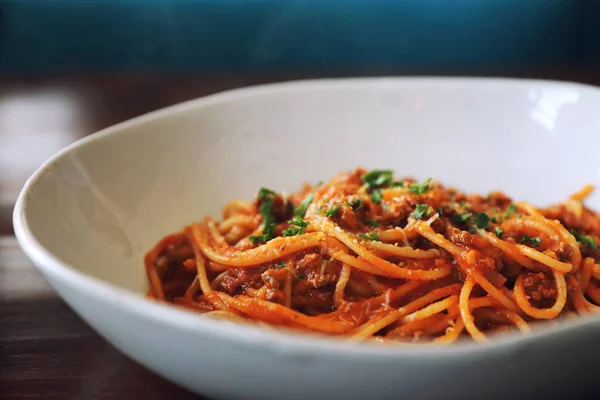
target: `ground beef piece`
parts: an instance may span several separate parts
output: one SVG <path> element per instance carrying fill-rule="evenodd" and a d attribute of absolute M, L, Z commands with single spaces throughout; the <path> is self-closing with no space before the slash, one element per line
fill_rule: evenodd
<path fill-rule="evenodd" d="M 434 231 L 439 232 L 446 230 L 448 228 L 448 224 L 445 219 L 441 218 L 438 218 L 432 222 L 430 226 Z"/>
<path fill-rule="evenodd" d="M 543 307 L 551 306 L 557 296 L 557 291 L 555 282 L 550 276 L 543 273 L 538 273 L 528 272 L 524 280 L 525 292 L 534 306 Z"/>
<path fill-rule="evenodd" d="M 406 195 L 394 198 L 385 206 L 387 207 L 375 206 L 380 208 L 376 213 L 381 216 L 376 219 L 382 225 L 402 226 L 406 223 L 407 219 L 415 210 L 417 203 L 417 199 Z"/>
<path fill-rule="evenodd" d="M 485 198 L 480 195 L 476 194 L 468 194 L 466 197 L 466 203 L 474 210 L 479 212 L 485 205 L 487 208 L 487 204 Z"/>
<path fill-rule="evenodd" d="M 339 226 L 343 229 L 354 230 L 358 229 L 360 226 L 360 224 L 355 211 L 349 207 L 337 205 L 339 206 L 339 210 L 340 215 L 338 221 Z"/>
<path fill-rule="evenodd" d="M 473 241 L 473 235 L 472 235 L 465 231 L 460 230 L 455 228 L 451 228 L 449 233 L 449 237 L 452 242 L 456 244 L 464 246 L 468 246 L 472 245 Z"/>
<path fill-rule="evenodd" d="M 320 254 L 315 253 L 306 255 L 296 263 L 294 274 L 294 276 L 299 277 L 310 288 L 321 288 L 330 284 L 334 284 L 339 280 L 340 268 L 339 264 L 335 261 L 329 260 L 324 260 Z"/>
<path fill-rule="evenodd" d="M 363 186 L 362 177 L 367 171 L 361 168 L 358 168 L 350 173 L 344 173 L 337 176 L 332 179 L 327 186 L 326 190 L 320 192 L 321 196 L 330 198 L 337 197 L 341 194 L 347 196 L 356 194 L 360 187 Z"/>
<path fill-rule="evenodd" d="M 264 267 L 257 268 L 232 268 L 228 270 L 225 276 L 216 290 L 224 291 L 230 295 L 234 295 L 243 293 L 245 288 L 251 287 L 256 289 L 261 287 L 263 282 L 261 275 L 265 269 Z"/>
<path fill-rule="evenodd" d="M 549 250 L 554 252 L 559 260 L 561 261 L 565 261 L 569 260 L 572 255 L 573 251 L 573 247 L 568 244 L 562 241 L 559 241 L 553 246 L 548 249 Z"/>
<path fill-rule="evenodd" d="M 514 281 L 523 271 L 523 266 L 511 260 L 509 261 L 505 261 L 502 269 L 501 272 L 509 281 L 510 282 Z"/>
<path fill-rule="evenodd" d="M 285 285 L 285 281 L 289 272 L 287 269 L 269 269 L 262 273 L 261 277 L 264 283 L 264 286 L 267 290 L 267 294 L 266 299 L 273 302 L 282 303 L 285 301 L 285 293 L 284 289 Z"/>
<path fill-rule="evenodd" d="M 507 208 L 512 203 L 512 199 L 507 196 L 503 193 L 501 192 L 495 191 L 490 193 L 489 194 L 487 200 L 490 206 L 495 207 L 497 207 L 501 209 Z"/>
<path fill-rule="evenodd" d="M 329 290 L 309 289 L 302 293 L 294 293 L 293 302 L 295 306 L 310 315 L 316 315 L 330 313 L 333 309 L 333 292 Z"/>
<path fill-rule="evenodd" d="M 185 242 L 167 245 L 160 256 L 156 260 L 155 264 L 160 277 L 164 280 L 172 279 L 172 277 L 180 268 L 183 262 L 188 259 L 194 257 L 194 254 L 186 239 Z"/>

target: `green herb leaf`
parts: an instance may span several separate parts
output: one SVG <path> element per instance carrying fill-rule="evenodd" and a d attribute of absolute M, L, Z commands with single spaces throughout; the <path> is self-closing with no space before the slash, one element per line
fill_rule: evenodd
<path fill-rule="evenodd" d="M 505 214 L 506 216 L 507 217 L 516 212 L 516 206 L 515 204 L 511 204 L 508 208 Z"/>
<path fill-rule="evenodd" d="M 488 227 L 490 220 L 489 216 L 485 213 L 478 213 L 474 220 L 475 221 L 475 225 L 480 229 L 485 229 Z"/>
<path fill-rule="evenodd" d="M 444 215 L 444 213 L 443 208 L 439 208 L 438 211 L 438 213 L 440 217 Z"/>
<path fill-rule="evenodd" d="M 305 229 L 296 226 L 292 226 L 282 231 L 283 236 L 287 237 L 302 234 L 305 232 Z"/>
<path fill-rule="evenodd" d="M 277 193 L 272 190 L 262 187 L 259 191 L 257 197 L 259 198 L 257 199 L 264 200 L 273 197 L 276 195 L 276 194 Z"/>
<path fill-rule="evenodd" d="M 366 185 L 367 190 L 370 194 L 371 200 L 376 204 L 380 204 L 382 199 L 381 187 L 387 187 L 392 184 L 393 176 L 393 170 L 373 170 L 363 175 L 361 179 Z"/>
<path fill-rule="evenodd" d="M 330 218 L 335 217 L 339 214 L 339 207 L 338 205 L 334 205 L 324 212 L 325 215 Z"/>
<path fill-rule="evenodd" d="M 302 218 L 306 213 L 307 209 L 313 200 L 314 199 L 314 195 L 312 193 L 307 195 L 298 208 L 295 209 L 294 216 Z"/>
<path fill-rule="evenodd" d="M 585 235 L 578 234 L 576 231 L 572 230 L 569 232 L 574 236 L 577 241 L 588 246 L 593 249 L 597 249 L 597 244 L 593 238 L 589 236 Z"/>
<path fill-rule="evenodd" d="M 432 179 L 433 178 L 429 178 L 424 181 L 420 183 L 413 183 L 410 187 L 410 192 L 420 195 L 425 193 L 426 192 L 430 189 L 429 185 Z"/>
<path fill-rule="evenodd" d="M 465 213 L 463 214 L 457 214 L 455 217 L 455 221 L 458 223 L 463 223 L 470 219 L 472 217 L 472 213 Z"/>
<path fill-rule="evenodd" d="M 379 226 L 379 222 L 375 221 L 376 220 L 367 219 L 365 222 L 369 225 L 373 227 L 377 227 Z"/>
<path fill-rule="evenodd" d="M 355 198 L 352 203 L 352 205 L 351 205 L 354 210 L 358 210 L 362 208 L 363 206 L 363 201 L 359 198 Z"/>
<path fill-rule="evenodd" d="M 526 235 L 523 235 L 520 242 L 522 244 L 530 243 L 532 247 L 536 247 L 540 244 L 541 240 L 539 237 L 530 237 Z"/>
<path fill-rule="evenodd" d="M 585 235 L 581 235 L 578 240 L 580 242 L 587 245 L 592 248 L 595 249 L 596 249 L 596 243 L 594 239 L 589 236 Z"/>
<path fill-rule="evenodd" d="M 382 193 L 380 189 L 378 188 L 374 189 L 373 189 L 370 194 L 371 200 L 376 204 L 380 204 L 382 200 Z"/>
<path fill-rule="evenodd" d="M 283 236 L 293 236 L 305 233 L 306 229 L 309 225 L 309 221 L 304 220 L 300 217 L 297 216 L 287 222 L 291 225 L 289 228 L 282 231 Z"/>
<path fill-rule="evenodd" d="M 388 186 L 392 183 L 393 177 L 393 170 L 373 170 L 363 175 L 361 179 L 366 185 L 367 183 L 368 188 L 372 188 Z"/>
<path fill-rule="evenodd" d="M 297 275 L 293 277 L 295 278 L 294 279 L 298 281 L 301 281 L 304 277 L 304 275 Z"/>
<path fill-rule="evenodd" d="M 263 237 L 261 236 L 252 235 L 248 237 L 252 242 L 255 246 L 263 241 Z"/>
<path fill-rule="evenodd" d="M 276 193 L 269 189 L 261 188 L 257 196 L 261 200 L 263 201 L 259 208 L 259 211 L 262 217 L 262 223 L 263 231 L 261 236 L 250 236 L 249 238 L 255 245 L 262 242 L 267 242 L 273 238 L 276 221 L 272 213 L 272 207 Z"/>
<path fill-rule="evenodd" d="M 390 187 L 397 187 L 404 188 L 405 186 L 405 185 L 404 181 L 395 181 L 391 183 Z"/>
<path fill-rule="evenodd" d="M 426 216 L 426 211 L 428 210 L 429 206 L 428 204 L 417 204 L 416 207 L 415 211 L 412 214 L 413 217 L 418 220 L 422 219 L 425 214 Z"/>
<path fill-rule="evenodd" d="M 494 232 L 498 238 L 501 238 L 504 232 L 503 231 L 500 227 L 496 226 L 494 230 Z"/>
<path fill-rule="evenodd" d="M 322 181 L 318 181 L 315 185 L 316 188 L 321 187 L 319 186 L 323 185 L 324 182 L 321 180 Z"/>
<path fill-rule="evenodd" d="M 359 233 L 358 236 L 363 239 L 368 240 L 380 241 L 379 237 L 377 232 L 372 232 L 367 234 L 361 233 Z"/>
<path fill-rule="evenodd" d="M 286 262 L 280 262 L 282 263 L 276 264 L 274 268 L 276 269 L 280 269 L 285 267 L 286 266 Z"/>
<path fill-rule="evenodd" d="M 469 230 L 469 233 L 473 234 L 477 232 L 477 228 L 475 226 L 471 226 Z"/>

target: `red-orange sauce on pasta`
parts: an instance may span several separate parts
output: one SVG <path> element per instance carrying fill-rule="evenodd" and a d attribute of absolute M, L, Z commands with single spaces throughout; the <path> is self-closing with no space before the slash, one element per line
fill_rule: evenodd
<path fill-rule="evenodd" d="M 352 342 L 365 340 L 452 343 L 464 335 L 482 343 L 487 341 L 491 333 L 513 330 L 528 334 L 534 321 L 555 319 L 598 312 L 600 301 L 600 255 L 596 245 L 600 239 L 600 217 L 581 203 L 593 188 L 588 185 L 563 203 L 547 208 L 537 208 L 525 202 L 515 202 L 499 191 L 484 196 L 464 193 L 431 180 L 396 179 L 390 170 L 357 170 L 340 174 L 327 183 L 315 186 L 306 184 L 301 190 L 288 196 L 262 187 L 253 202 L 234 200 L 224 207 L 222 221 L 207 218 L 161 240 L 144 258 L 151 289 L 148 295 L 153 298 L 217 317 L 337 335 Z"/>

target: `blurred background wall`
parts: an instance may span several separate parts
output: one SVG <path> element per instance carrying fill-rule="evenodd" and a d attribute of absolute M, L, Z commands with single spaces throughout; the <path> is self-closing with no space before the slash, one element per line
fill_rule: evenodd
<path fill-rule="evenodd" d="M 40 163 L 70 142 L 108 126 L 159 108 L 219 91 L 248 85 L 292 79 L 331 76 L 440 74 L 445 75 L 495 75 L 570 80 L 600 85 L 600 0 L 35 0 L 0 0 L 0 234 L 12 232 L 10 213 L 23 182 Z"/>
<path fill-rule="evenodd" d="M 118 71 L 224 73 L 253 73 L 315 71 L 373 74 L 409 71 L 420 73 L 498 72 L 525 69 L 595 65 L 600 59 L 600 1 L 592 0 L 194 0 L 37 0 L 0 1 L 0 70 L 21 73 L 88 71 L 93 72 Z"/>

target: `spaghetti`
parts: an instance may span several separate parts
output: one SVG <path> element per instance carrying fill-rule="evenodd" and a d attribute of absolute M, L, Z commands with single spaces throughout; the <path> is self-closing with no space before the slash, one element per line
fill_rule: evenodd
<path fill-rule="evenodd" d="M 465 336 L 484 343 L 495 332 L 513 330 L 529 334 L 533 322 L 598 312 L 600 299 L 600 255 L 596 245 L 600 239 L 600 216 L 582 204 L 593 188 L 587 186 L 563 203 L 540 210 L 527 203 L 516 203 L 498 191 L 485 197 L 463 193 L 430 180 L 395 179 L 389 170 L 366 171 L 361 168 L 336 176 L 330 182 L 316 186 L 305 185 L 301 190 L 289 196 L 262 188 L 253 202 L 234 201 L 224 206 L 222 222 L 207 218 L 161 240 L 145 257 L 145 265 L 151 289 L 147 296 L 214 317 L 261 324 L 272 327 L 285 327 L 342 336 L 352 341 L 366 340 L 451 343 Z"/>

